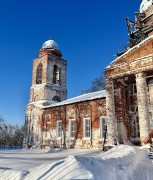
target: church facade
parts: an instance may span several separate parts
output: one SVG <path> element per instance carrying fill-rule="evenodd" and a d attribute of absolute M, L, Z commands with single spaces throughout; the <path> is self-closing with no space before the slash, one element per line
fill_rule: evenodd
<path fill-rule="evenodd" d="M 131 143 L 139 145 L 144 145 L 152 142 L 153 134 L 153 5 L 152 0 L 149 1 L 143 0 L 140 7 L 140 11 L 135 14 L 135 23 L 126 18 L 129 35 L 129 46 L 125 51 L 118 54 L 116 59 L 106 67 L 105 71 L 106 81 L 106 90 L 85 94 L 71 99 L 67 99 L 66 77 L 67 60 L 62 59 L 62 54 L 57 44 L 54 40 L 49 40 L 45 42 L 39 52 L 39 57 L 33 60 L 32 85 L 30 91 L 30 99 L 26 109 L 25 123 L 26 129 L 24 144 L 32 146 L 46 146 L 72 148 L 89 148 L 93 147 L 98 148 L 102 148 L 104 144 L 110 144 L 115 145 L 119 143 Z"/>

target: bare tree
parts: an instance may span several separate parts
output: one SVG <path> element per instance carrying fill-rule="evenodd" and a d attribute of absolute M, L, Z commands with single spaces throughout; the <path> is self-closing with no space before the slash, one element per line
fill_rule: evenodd
<path fill-rule="evenodd" d="M 7 123 L 1 115 L 0 117 L 0 147 L 4 147 L 5 149 L 6 145 L 8 147 L 22 147 L 23 140 L 24 136 L 24 132 L 25 130 L 24 126 L 20 126 L 16 124 L 17 125 L 7 124 Z"/>
<path fill-rule="evenodd" d="M 4 119 L 1 115 L 0 118 L 0 146 L 3 146 L 3 144 L 5 148 L 5 146 L 6 142 L 5 144 L 6 140 L 6 128 L 5 130 L 6 124 Z"/>
<path fill-rule="evenodd" d="M 82 90 L 81 93 L 82 94 L 93 92 L 100 91 L 100 90 L 104 90 L 105 88 L 105 79 L 104 72 L 102 72 L 99 77 L 96 77 L 91 83 L 91 87 L 90 88 L 86 90 Z"/>

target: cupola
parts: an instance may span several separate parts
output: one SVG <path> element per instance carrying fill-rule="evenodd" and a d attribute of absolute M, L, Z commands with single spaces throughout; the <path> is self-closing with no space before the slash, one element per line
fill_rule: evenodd
<path fill-rule="evenodd" d="M 60 51 L 57 43 L 53 40 L 48 40 L 44 42 L 39 52 L 39 56 L 41 56 L 47 54 L 52 54 L 57 56 L 62 57 L 62 55 L 61 51 Z"/>

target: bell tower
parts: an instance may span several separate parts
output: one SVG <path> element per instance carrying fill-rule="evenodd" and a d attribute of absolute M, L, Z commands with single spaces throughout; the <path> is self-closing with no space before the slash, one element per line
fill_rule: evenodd
<path fill-rule="evenodd" d="M 57 44 L 54 40 L 47 40 L 42 46 L 42 47 L 39 52 L 39 57 L 35 59 L 34 59 L 33 63 L 32 84 L 30 92 L 30 103 L 35 102 L 39 103 L 42 105 L 47 105 L 65 100 L 66 100 L 67 96 L 66 81 L 66 73 L 67 61 L 62 59 L 62 54 Z"/>
<path fill-rule="evenodd" d="M 38 145 L 43 144 L 43 139 L 42 135 L 43 133 L 42 126 L 41 122 L 43 118 L 43 111 L 42 107 L 58 102 L 62 101 L 67 99 L 66 79 L 66 75 L 67 61 L 63 59 L 62 58 L 62 54 L 57 44 L 54 40 L 47 40 L 42 46 L 42 47 L 39 52 L 39 57 L 33 60 L 32 84 L 32 85 L 30 89 L 30 99 L 28 105 L 27 103 L 25 118 L 25 122 L 26 130 L 24 142 L 25 146 Z"/>

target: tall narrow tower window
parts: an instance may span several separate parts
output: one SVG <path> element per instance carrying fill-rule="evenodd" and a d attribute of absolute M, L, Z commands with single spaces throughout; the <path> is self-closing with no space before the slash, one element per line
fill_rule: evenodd
<path fill-rule="evenodd" d="M 55 65 L 54 64 L 53 78 L 53 83 L 56 84 L 60 85 L 61 73 L 61 69 L 59 68 Z"/>
<path fill-rule="evenodd" d="M 41 63 L 40 63 L 37 68 L 36 79 L 36 84 L 41 84 L 42 82 L 42 67 L 43 67 Z"/>

